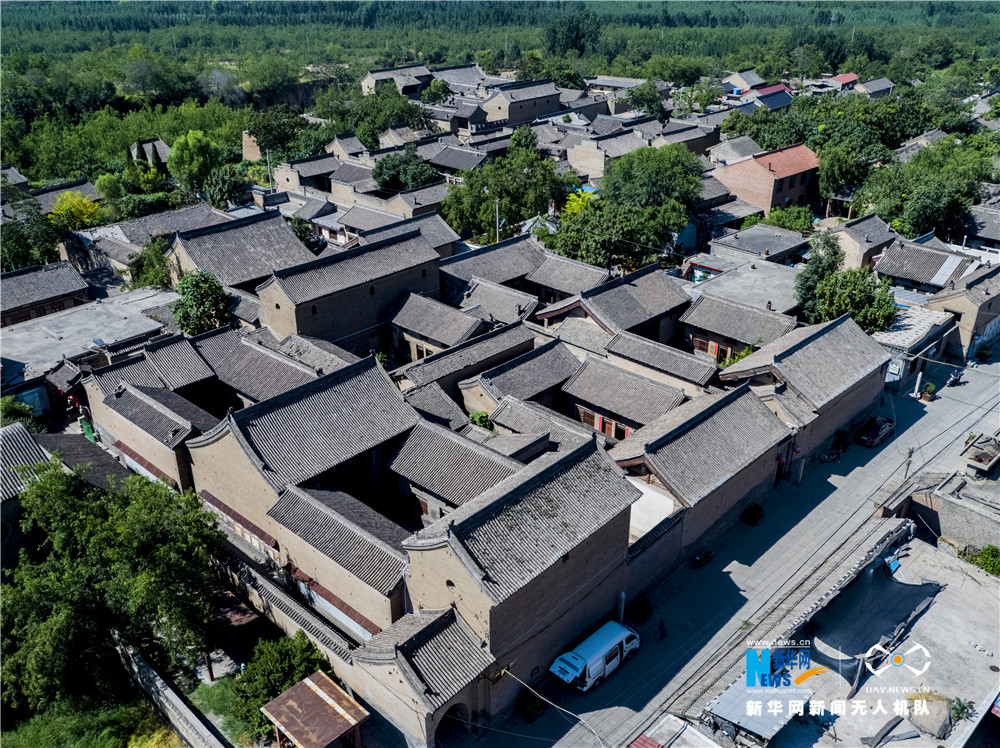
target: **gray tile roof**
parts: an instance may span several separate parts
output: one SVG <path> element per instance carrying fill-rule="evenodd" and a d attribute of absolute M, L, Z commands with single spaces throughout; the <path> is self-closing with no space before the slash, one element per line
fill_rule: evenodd
<path fill-rule="evenodd" d="M 359 232 L 366 232 L 391 226 L 402 220 L 400 216 L 359 205 L 355 205 L 343 214 L 340 219 L 341 225 Z"/>
<path fill-rule="evenodd" d="M 49 264 L 24 268 L 0 275 L 0 295 L 3 299 L 4 313 L 9 312 L 18 308 L 41 303 L 54 298 L 72 294 L 86 299 L 88 285 L 73 266 L 64 261 Z"/>
<path fill-rule="evenodd" d="M 777 255 L 798 248 L 806 251 L 808 244 L 801 233 L 763 224 L 757 225 L 718 237 L 712 240 L 712 245 L 756 256 L 763 258 L 768 255 Z"/>
<path fill-rule="evenodd" d="M 134 142 L 130 148 L 130 152 L 133 158 L 141 158 L 151 164 L 153 159 L 152 152 L 155 148 L 162 164 L 166 165 L 170 152 L 170 148 L 160 137 L 144 139 Z M 142 147 L 142 154 L 139 153 L 139 147 Z"/>
<path fill-rule="evenodd" d="M 13 186 L 27 184 L 29 180 L 22 174 L 18 170 L 15 166 L 7 164 L 3 164 L 1 168 L 3 176 L 7 177 Z"/>
<path fill-rule="evenodd" d="M 389 595 L 402 581 L 406 560 L 398 544 L 405 536 L 405 531 L 400 532 L 400 537 L 392 544 L 386 542 L 357 524 L 338 510 L 351 506 L 350 513 L 357 515 L 357 504 L 382 519 L 379 524 L 396 527 L 391 521 L 381 516 L 353 497 L 337 491 L 312 490 L 291 486 L 283 492 L 278 501 L 266 513 L 284 527 L 354 576 L 383 595 Z"/>
<path fill-rule="evenodd" d="M 267 400 L 316 379 L 317 374 L 314 368 L 298 362 L 244 336 L 238 345 L 214 367 L 219 380 L 255 402 Z"/>
<path fill-rule="evenodd" d="M 470 566 L 485 593 L 495 602 L 501 602 L 525 586 L 625 510 L 638 498 L 640 492 L 625 479 L 623 473 L 606 455 L 595 437 L 572 449 L 542 456 L 513 476 L 460 507 L 407 540 L 403 546 L 412 553 L 424 546 L 447 542 Z M 627 541 L 623 535 L 621 540 L 623 554 Z"/>
<path fill-rule="evenodd" d="M 92 375 L 99 389 L 106 395 L 112 393 L 124 382 L 134 386 L 151 387 L 162 387 L 166 385 L 143 355 L 131 357 L 111 365 L 93 370 Z"/>
<path fill-rule="evenodd" d="M 259 323 L 260 313 L 260 303 L 259 298 L 255 295 L 245 291 L 231 287 L 226 287 L 225 290 L 228 296 L 233 300 L 230 309 L 230 313 L 238 319 L 254 325 Z"/>
<path fill-rule="evenodd" d="M 627 330 L 663 315 L 689 302 L 690 296 L 674 278 L 654 264 L 595 288 L 582 294 L 585 305 L 610 327 Z"/>
<path fill-rule="evenodd" d="M 341 167 L 342 163 L 337 157 L 329 154 L 321 154 L 321 155 L 309 157 L 288 162 L 287 165 L 301 176 L 307 178 L 332 174 L 337 171 Z"/>
<path fill-rule="evenodd" d="M 462 287 L 475 276 L 495 283 L 503 284 L 528 275 L 540 265 L 544 257 L 544 248 L 534 237 L 521 235 L 511 239 L 489 245 L 456 255 L 441 262 L 440 267 L 441 273 L 464 283 L 455 283 Z"/>
<path fill-rule="evenodd" d="M 403 295 L 390 311 L 389 321 L 394 325 L 406 331 L 414 333 L 423 338 L 450 347 L 467 340 L 483 327 L 482 319 L 463 312 L 430 298 L 411 293 Z"/>
<path fill-rule="evenodd" d="M 508 324 L 528 318 L 539 305 L 537 298 L 519 291 L 474 276 L 457 304 L 469 313 L 487 321 Z"/>
<path fill-rule="evenodd" d="M 304 204 L 295 210 L 293 216 L 311 222 L 319 218 L 336 214 L 338 213 L 338 206 L 334 203 L 327 200 L 323 200 L 313 198 L 307 199 Z"/>
<path fill-rule="evenodd" d="M 683 391 L 654 381 L 643 376 L 626 370 L 599 358 L 590 357 L 562 387 L 562 391 L 587 404 L 642 425 L 647 423 L 683 402 L 685 398 Z"/>
<path fill-rule="evenodd" d="M 946 299 L 957 294 L 964 295 L 977 306 L 981 306 L 987 303 L 1000 294 L 1000 264 L 982 267 L 975 271 L 956 281 L 953 288 L 949 285 L 932 297 L 935 301 Z"/>
<path fill-rule="evenodd" d="M 356 661 L 384 664 L 394 663 L 417 697 L 423 701 L 428 712 L 435 712 L 488 669 L 495 659 L 451 608 L 442 611 L 425 611 L 407 614 L 368 641 L 353 654 Z"/>
<path fill-rule="evenodd" d="M 621 131 L 625 129 L 626 125 L 626 120 L 608 115 L 600 114 L 595 117 L 591 123 L 590 129 L 595 135 L 602 136 Z"/>
<path fill-rule="evenodd" d="M 625 132 L 612 134 L 593 139 L 592 142 L 604 153 L 607 158 L 616 158 L 648 146 L 649 144 L 646 138 L 641 133 L 631 130 Z"/>
<path fill-rule="evenodd" d="M 618 333 L 608 344 L 606 348 L 609 354 L 613 354 L 675 377 L 704 386 L 712 379 L 718 369 L 715 364 L 693 355 L 639 336 L 628 333 Z"/>
<path fill-rule="evenodd" d="M 371 176 L 373 167 L 348 162 L 344 162 L 328 176 L 331 181 L 355 186 L 366 191 L 375 184 Z"/>
<path fill-rule="evenodd" d="M 603 356 L 606 348 L 613 336 L 595 323 L 585 318 L 579 317 L 568 317 L 556 328 L 547 328 L 546 333 L 569 345 Z"/>
<path fill-rule="evenodd" d="M 293 303 L 299 304 L 324 297 L 347 289 L 366 284 L 421 265 L 438 261 L 439 256 L 435 249 L 421 236 L 418 230 L 413 231 L 363 246 L 343 251 L 290 267 L 275 270 L 272 278 L 260 286 L 259 290 L 272 282 L 276 282 Z"/>
<path fill-rule="evenodd" d="M 558 100 L 559 90 L 551 80 L 542 80 L 525 83 L 510 84 L 499 91 L 498 95 L 510 102 L 519 102 L 549 96 L 555 96 Z"/>
<path fill-rule="evenodd" d="M 755 214 L 763 214 L 763 210 L 752 204 L 737 198 L 699 213 L 710 226 L 722 226 Z"/>
<path fill-rule="evenodd" d="M 224 213 L 215 210 L 205 202 L 179 209 L 146 216 L 130 221 L 78 232 L 81 236 L 94 240 L 104 236 L 124 246 L 143 247 L 151 237 L 162 236 L 171 236 L 180 232 L 228 222 L 232 218 Z"/>
<path fill-rule="evenodd" d="M 1000 241 L 1000 206 L 995 205 L 977 205 L 970 208 L 970 219 L 963 230 L 963 232 L 978 238 L 991 240 L 995 242 Z"/>
<path fill-rule="evenodd" d="M 334 143 L 338 143 L 345 153 L 352 154 L 356 154 L 364 152 L 367 149 L 353 133 L 345 133 L 336 136 Z M 330 143 L 327 147 L 327 151 L 330 152 Z"/>
<path fill-rule="evenodd" d="M 565 345 L 558 341 L 551 341 L 521 356 L 482 373 L 479 378 L 480 385 L 498 401 L 506 394 L 525 401 L 551 388 L 558 386 L 574 375 L 581 366 L 581 362 L 570 351 Z"/>
<path fill-rule="evenodd" d="M 68 192 L 76 192 L 95 201 L 100 201 L 101 197 L 93 184 L 84 179 L 45 187 L 31 191 L 30 194 L 38 200 L 42 214 L 48 214 L 52 212 L 59 197 Z"/>
<path fill-rule="evenodd" d="M 761 308 L 755 307 L 706 294 L 702 294 L 680 318 L 681 322 L 699 330 L 703 330 L 726 337 L 751 346 L 770 343 L 794 329 L 798 323 L 795 318 Z"/>
<path fill-rule="evenodd" d="M 404 368 L 406 376 L 417 385 L 429 383 L 473 367 L 478 363 L 507 351 L 517 348 L 534 339 L 534 335 L 524 324 L 518 323 L 500 328 L 412 364 Z"/>
<path fill-rule="evenodd" d="M 569 295 L 578 294 L 598 286 L 608 280 L 610 274 L 606 269 L 573 260 L 547 251 L 540 264 L 526 276 L 526 280 L 541 286 L 553 289 Z"/>
<path fill-rule="evenodd" d="M 456 506 L 463 504 L 512 475 L 522 467 L 519 462 L 450 430 L 424 421 L 412 429 L 388 462 L 389 469 L 415 485 Z"/>
<path fill-rule="evenodd" d="M 886 350 L 861 330 L 848 315 L 831 322 L 803 327 L 777 340 L 723 371 L 719 378 L 728 381 L 750 377 L 755 371 L 770 370 L 818 411 L 890 360 Z"/>
<path fill-rule="evenodd" d="M 957 280 L 977 267 L 976 261 L 973 257 L 899 239 L 885 249 L 880 260 L 875 265 L 874 270 L 880 276 L 907 281 L 920 285 L 936 286 L 942 288 L 948 285 L 949 281 Z"/>
<path fill-rule="evenodd" d="M 442 182 L 411 190 L 401 192 L 397 195 L 401 199 L 411 208 L 431 206 L 437 206 L 444 200 L 448 190 L 448 183 Z"/>
<path fill-rule="evenodd" d="M 233 433 L 253 463 L 270 484 L 280 489 L 309 479 L 403 433 L 413 427 L 419 420 L 416 411 L 404 402 L 400 393 L 374 359 L 371 357 L 314 380 L 275 397 L 230 414 L 223 422 L 224 427 Z"/>
<path fill-rule="evenodd" d="M 144 349 L 147 360 L 170 389 L 178 389 L 213 377 L 214 373 L 197 352 L 189 340 L 180 333 L 147 344 Z"/>
<path fill-rule="evenodd" d="M 240 344 L 242 334 L 230 327 L 226 326 L 190 338 L 191 343 L 202 357 L 213 370 Z"/>
<path fill-rule="evenodd" d="M 133 474 L 130 470 L 104 450 L 81 434 L 61 433 L 34 434 L 35 441 L 48 453 L 54 455 L 57 451 L 63 464 L 72 469 L 77 470 L 86 483 L 98 489 L 109 490 L 120 485 L 121 481 Z"/>
<path fill-rule="evenodd" d="M 708 149 L 714 158 L 728 163 L 751 156 L 764 150 L 749 136 L 745 135 L 741 135 L 724 141 Z"/>
<path fill-rule="evenodd" d="M 175 393 L 161 387 L 136 387 L 125 383 L 115 391 L 105 396 L 103 403 L 144 432 L 172 450 L 191 437 L 212 429 L 219 423 L 217 419 Z"/>
<path fill-rule="evenodd" d="M 275 270 L 306 262 L 314 257 L 298 239 L 278 212 L 270 211 L 261 214 L 231 221 L 221 224 L 178 233 L 174 245 L 182 247 L 197 268 L 212 274 L 225 286 L 237 285 L 268 276 Z"/>
<path fill-rule="evenodd" d="M 697 397 L 670 411 L 616 445 L 608 454 L 619 463 L 640 458 L 644 459 L 672 493 L 688 506 L 692 506 L 729 480 L 791 434 L 790 429 L 777 418 L 747 386 L 735 390 Z"/>
<path fill-rule="evenodd" d="M 19 495 L 26 485 L 25 478 L 29 480 L 35 475 L 33 471 L 28 471 L 23 477 L 19 467 L 33 467 L 37 464 L 48 461 L 48 457 L 34 439 L 23 423 L 15 422 L 0 429 L 0 501 L 5 502 Z"/>
<path fill-rule="evenodd" d="M 261 337 L 260 342 L 267 347 L 314 370 L 319 374 L 329 373 L 361 360 L 359 357 L 333 344 L 323 340 L 306 336 L 291 334 L 279 341 L 272 333 L 269 338 Z"/>
<path fill-rule="evenodd" d="M 489 155 L 485 152 L 471 148 L 463 148 L 451 146 L 446 146 L 428 159 L 427 163 L 439 168 L 457 171 L 473 169 L 482 163 Z"/>
<path fill-rule="evenodd" d="M 895 87 L 895 84 L 890 80 L 882 76 L 881 78 L 871 79 L 860 84 L 867 92 L 872 93 L 889 90 Z"/>
<path fill-rule="evenodd" d="M 526 463 L 548 449 L 550 443 L 548 433 L 540 434 L 496 434 L 484 442 L 488 447 L 503 454 Z"/>
<path fill-rule="evenodd" d="M 731 79 L 738 80 L 746 84 L 747 87 L 752 87 L 764 84 L 764 79 L 758 74 L 754 68 L 747 68 L 738 71 L 727 76 L 723 81 L 728 81 Z"/>
<path fill-rule="evenodd" d="M 876 246 L 892 240 L 897 237 L 896 233 L 874 212 L 835 227 L 830 231 L 835 232 L 844 232 L 863 246 Z"/>
<path fill-rule="evenodd" d="M 469 424 L 467 416 L 436 382 L 410 388 L 403 393 L 404 400 L 429 421 L 456 431 Z"/>
<path fill-rule="evenodd" d="M 433 247 L 441 247 L 459 240 L 459 236 L 444 220 L 438 213 L 428 213 L 408 219 L 400 220 L 381 227 L 363 231 L 359 235 L 361 245 L 369 244 L 392 237 L 397 237 L 415 229 L 419 231 L 422 237 Z"/>

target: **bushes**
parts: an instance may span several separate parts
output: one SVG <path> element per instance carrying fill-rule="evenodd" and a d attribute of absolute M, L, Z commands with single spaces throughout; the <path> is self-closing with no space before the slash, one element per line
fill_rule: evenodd
<path fill-rule="evenodd" d="M 1000 577 L 1000 548 L 994 545 L 989 545 L 977 551 L 964 551 L 959 554 L 962 559 L 996 576 Z"/>

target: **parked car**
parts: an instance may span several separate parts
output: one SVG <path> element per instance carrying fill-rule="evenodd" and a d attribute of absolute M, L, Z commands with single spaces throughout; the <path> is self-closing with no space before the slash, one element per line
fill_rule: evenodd
<path fill-rule="evenodd" d="M 605 624 L 573 650 L 557 658 L 550 669 L 558 678 L 584 692 L 599 684 L 638 649 L 640 642 L 638 634 L 630 628 L 612 621 Z"/>
<path fill-rule="evenodd" d="M 893 434 L 895 429 L 895 422 L 885 417 L 879 416 L 869 420 L 859 431 L 857 435 L 857 441 L 861 444 L 871 447 L 875 447 L 879 445 Z"/>

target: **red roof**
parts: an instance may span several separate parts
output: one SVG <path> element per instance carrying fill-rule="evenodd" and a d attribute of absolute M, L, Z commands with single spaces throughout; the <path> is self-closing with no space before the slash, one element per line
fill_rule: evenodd
<path fill-rule="evenodd" d="M 858 82 L 858 75 L 853 73 L 848 73 L 835 76 L 830 79 L 831 80 L 841 84 L 856 83 Z"/>
<path fill-rule="evenodd" d="M 816 154 L 804 145 L 797 145 L 755 155 L 754 156 L 755 161 L 772 172 L 775 178 L 782 178 L 818 168 L 818 160 Z"/>
<path fill-rule="evenodd" d="M 789 93 L 791 93 L 790 89 L 783 84 L 775 84 L 773 85 L 764 87 L 756 90 L 756 94 L 759 96 L 763 96 L 783 90 Z"/>

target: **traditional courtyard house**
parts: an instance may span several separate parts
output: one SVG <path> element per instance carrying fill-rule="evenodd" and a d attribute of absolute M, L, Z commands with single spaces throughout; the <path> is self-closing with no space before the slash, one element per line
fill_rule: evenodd
<path fill-rule="evenodd" d="M 440 267 L 441 299 L 449 303 L 457 303 L 474 277 L 527 292 L 525 278 L 541 265 L 545 255 L 545 248 L 536 238 L 529 235 L 521 235 L 510 239 L 476 248 L 442 261 Z"/>
<path fill-rule="evenodd" d="M 555 403 L 559 386 L 568 380 L 580 368 L 581 363 L 566 346 L 557 341 L 551 341 L 525 354 L 483 372 L 476 377 L 459 382 L 458 386 L 465 409 L 470 413 L 480 411 L 490 413 L 498 406 L 503 397 L 508 395 L 521 400 L 536 400 L 550 407 Z"/>
<path fill-rule="evenodd" d="M 497 433 L 525 435 L 547 434 L 549 449 L 559 451 L 575 448 L 593 438 L 593 430 L 580 422 L 569 418 L 536 402 L 524 401 L 505 395 L 498 407 L 490 415 L 490 421 Z"/>
<path fill-rule="evenodd" d="M 409 361 L 416 361 L 458 344 L 485 331 L 485 323 L 478 317 L 468 314 L 430 298 L 409 293 L 401 297 L 387 314 L 392 331 L 394 348 Z"/>
<path fill-rule="evenodd" d="M 893 286 L 924 293 L 934 294 L 948 287 L 954 282 L 958 282 L 975 271 L 980 266 L 975 257 L 948 249 L 898 239 L 886 248 L 874 266 L 874 272 L 881 278 L 889 278 Z"/>
<path fill-rule="evenodd" d="M 663 343 L 674 337 L 677 319 L 692 300 L 680 282 L 654 264 L 586 291 L 577 296 L 570 297 L 535 314 L 547 325 L 554 325 L 571 316 L 588 317 L 609 333 L 614 334 L 620 331 L 628 331 Z"/>
<path fill-rule="evenodd" d="M 395 220 L 387 224 L 365 230 L 359 230 L 358 235 L 359 245 L 364 246 L 386 239 L 399 236 L 413 230 L 419 231 L 421 236 L 435 249 L 442 258 L 452 257 L 455 242 L 459 241 L 459 235 L 436 213 L 428 213 L 402 220 L 394 216 Z"/>
<path fill-rule="evenodd" d="M 830 322 L 803 327 L 775 340 L 750 356 L 721 371 L 718 377 L 724 382 L 748 382 L 768 407 L 784 421 L 797 429 L 795 440 L 795 463 L 791 467 L 793 477 L 800 479 L 805 462 L 831 443 L 839 430 L 852 431 L 878 406 L 878 399 L 884 387 L 890 356 L 881 346 L 859 328 L 848 315 Z"/>
<path fill-rule="evenodd" d="M 311 260 L 314 256 L 298 239 L 277 211 L 260 214 L 212 226 L 178 232 L 166 255 L 170 266 L 171 280 L 175 284 L 186 274 L 198 269 L 212 274 L 225 286 L 231 286 L 251 291 L 274 271 Z"/>
<path fill-rule="evenodd" d="M 536 336 L 523 322 L 501 327 L 431 356 L 400 368 L 392 372 L 392 379 L 405 391 L 414 386 L 425 385 L 435 381 L 449 396 L 461 399 L 458 389 L 458 382 L 476 377 L 481 373 L 533 350 Z"/>
<path fill-rule="evenodd" d="M 785 476 L 792 435 L 791 429 L 772 413 L 748 387 L 697 397 L 668 412 L 612 448 L 608 454 L 633 477 L 650 487 L 644 500 L 653 504 L 646 513 L 658 512 L 662 519 L 630 554 L 630 576 L 635 573 L 653 578 L 699 544 L 707 543 L 731 525 L 747 505 L 764 494 Z"/>
<path fill-rule="evenodd" d="M 896 85 L 889 79 L 883 77 L 866 81 L 855 85 L 853 90 L 858 93 L 864 94 L 871 99 L 881 98 L 891 94 Z"/>
<path fill-rule="evenodd" d="M 145 161 L 151 166 L 155 166 L 157 158 L 161 169 L 166 169 L 167 160 L 170 154 L 170 147 L 161 139 L 157 137 L 138 140 L 130 146 L 130 153 L 133 159 Z"/>
<path fill-rule="evenodd" d="M 436 297 L 438 290 L 437 263 L 441 257 L 416 228 L 408 232 L 275 271 L 257 290 L 261 303 L 261 321 L 281 337 L 291 334 L 302 334 L 332 341 L 348 349 L 363 352 L 380 347 L 381 325 L 389 308 L 401 294 L 409 292 Z"/>
<path fill-rule="evenodd" d="M 950 346 L 949 354 L 971 358 L 979 349 L 995 343 L 1000 335 L 1000 264 L 992 266 L 987 265 L 950 283 L 927 301 L 928 309 L 953 313 L 958 325 L 961 342 Z"/>
<path fill-rule="evenodd" d="M 795 291 L 795 277 L 802 271 L 802 267 L 792 267 L 770 262 L 748 262 L 725 270 L 701 281 L 692 292 L 693 297 L 698 293 L 711 295 L 762 309 L 770 309 L 781 314 L 792 315 L 798 310 L 799 304 Z M 723 268 L 720 262 L 723 258 L 711 254 L 707 259 L 697 261 L 701 267 Z"/>
<path fill-rule="evenodd" d="M 373 94 L 377 86 L 383 83 L 391 83 L 395 85 L 401 95 L 418 99 L 420 94 L 433 79 L 431 72 L 423 64 L 383 69 L 371 70 L 361 80 L 362 94 L 367 95 Z"/>
<path fill-rule="evenodd" d="M 3 300 L 2 321 L 1 326 L 5 327 L 83 304 L 88 301 L 88 284 L 68 262 L 63 261 L 44 265 L 24 268 L 0 274 L 0 296 Z"/>
<path fill-rule="evenodd" d="M 764 87 L 766 83 L 762 77 L 752 68 L 747 68 L 736 71 L 725 77 L 722 82 L 723 87 L 727 94 L 742 94 L 751 90 Z"/>
<path fill-rule="evenodd" d="M 642 133 L 631 129 L 627 129 L 580 140 L 577 144 L 567 148 L 566 158 L 570 166 L 580 174 L 587 174 L 589 184 L 598 185 L 613 161 L 624 155 L 648 146 L 650 142 Z"/>
<path fill-rule="evenodd" d="M 623 332 L 615 335 L 606 345 L 608 361 L 616 366 L 639 374 L 643 376 L 681 390 L 690 398 L 703 394 L 719 368 L 704 357 L 693 355 L 637 335 Z"/>
<path fill-rule="evenodd" d="M 591 320 L 583 317 L 569 317 L 556 327 L 542 328 L 545 339 L 553 338 L 557 339 L 567 346 L 581 361 L 585 361 L 591 354 L 601 357 L 606 357 L 606 348 L 613 336 Z"/>
<path fill-rule="evenodd" d="M 551 80 L 530 80 L 532 81 L 512 82 L 497 88 L 496 92 L 482 103 L 482 108 L 485 112 L 487 121 L 504 123 L 513 126 L 529 122 L 540 116 L 560 111 L 559 90 Z"/>
<path fill-rule="evenodd" d="M 752 349 L 771 342 L 794 329 L 798 325 L 795 318 L 765 308 L 755 307 L 703 293 L 679 319 L 684 326 L 684 338 L 691 351 L 707 354 L 718 361 L 725 361 L 738 355 L 748 348 Z"/>
<path fill-rule="evenodd" d="M 540 304 L 535 296 L 480 278 L 473 276 L 457 304 L 465 312 L 481 318 L 490 326 L 510 324 L 530 318 Z"/>
<path fill-rule="evenodd" d="M 712 254 L 739 260 L 757 260 L 789 265 L 801 262 L 810 249 L 810 243 L 798 232 L 761 224 L 757 224 L 751 227 L 722 235 L 712 240 L 710 246 Z"/>
<path fill-rule="evenodd" d="M 757 206 L 767 215 L 772 209 L 807 205 L 812 202 L 817 188 L 818 160 L 814 152 L 802 144 L 753 155 L 746 159 L 723 165 L 717 165 L 715 175 L 736 197 Z"/>
<path fill-rule="evenodd" d="M 835 227 L 829 232 L 837 241 L 844 256 L 844 269 L 854 269 L 864 267 L 871 267 L 877 257 L 898 238 L 895 232 L 883 221 L 874 212 Z"/>

